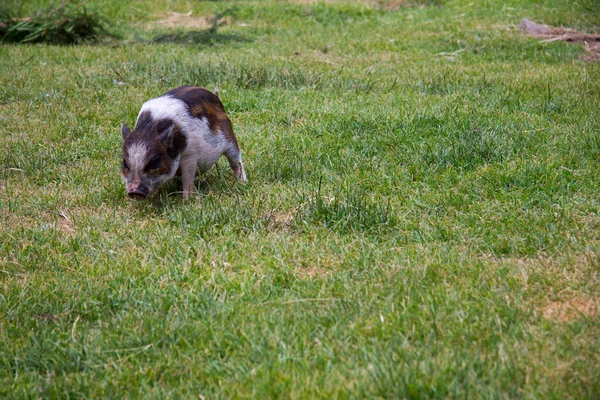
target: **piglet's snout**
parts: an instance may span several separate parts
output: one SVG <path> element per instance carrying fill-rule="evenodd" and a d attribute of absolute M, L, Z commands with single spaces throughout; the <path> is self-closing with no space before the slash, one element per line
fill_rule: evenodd
<path fill-rule="evenodd" d="M 132 199 L 139 200 L 143 200 L 147 197 L 148 193 L 147 189 L 142 187 L 139 187 L 134 190 L 128 190 L 128 196 Z"/>
<path fill-rule="evenodd" d="M 128 196 L 133 199 L 139 200 L 143 200 L 147 197 L 148 191 L 145 187 L 140 185 L 141 181 L 137 174 L 134 178 L 133 182 L 127 184 Z"/>
<path fill-rule="evenodd" d="M 140 185 L 141 181 L 140 177 L 136 174 L 132 182 L 128 182 L 127 185 L 128 192 L 137 191 Z"/>
<path fill-rule="evenodd" d="M 143 200 L 147 197 L 146 194 L 144 194 L 140 192 L 129 192 L 128 194 L 129 198 L 136 200 Z"/>

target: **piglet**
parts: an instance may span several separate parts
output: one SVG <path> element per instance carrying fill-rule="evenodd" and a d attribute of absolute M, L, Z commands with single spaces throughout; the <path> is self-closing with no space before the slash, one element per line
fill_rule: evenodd
<path fill-rule="evenodd" d="M 222 154 L 226 156 L 236 178 L 241 182 L 246 182 L 246 176 L 242 162 L 241 153 L 229 119 L 218 96 L 202 88 L 190 86 L 182 86 L 169 91 L 157 98 L 151 99 L 142 105 L 133 132 L 124 123 L 122 127 L 123 149 L 123 157 L 121 172 L 129 197 L 140 201 L 152 194 L 163 184 L 177 174 L 181 175 L 183 186 L 183 198 L 187 199 L 194 188 L 194 181 L 197 171 L 206 172 L 214 165 Z"/>

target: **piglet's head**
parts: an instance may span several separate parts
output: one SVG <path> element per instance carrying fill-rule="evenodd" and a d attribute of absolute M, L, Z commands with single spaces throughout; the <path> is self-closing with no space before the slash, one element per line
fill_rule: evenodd
<path fill-rule="evenodd" d="M 143 200 L 157 190 L 161 185 L 174 176 L 179 166 L 179 159 L 187 143 L 186 138 L 177 125 L 172 124 L 162 131 L 151 130 L 147 129 L 130 131 L 124 123 L 122 127 L 123 147 L 123 158 L 121 166 L 121 174 L 129 197 L 138 200 Z"/>

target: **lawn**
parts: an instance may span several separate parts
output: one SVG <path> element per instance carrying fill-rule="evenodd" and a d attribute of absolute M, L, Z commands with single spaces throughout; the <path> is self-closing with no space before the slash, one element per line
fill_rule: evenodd
<path fill-rule="evenodd" d="M 90 1 L 85 7 L 102 15 L 113 38 L 82 45 L 8 44 L 0 45 L 0 398 L 527 398 L 600 399 L 600 66 L 581 44 L 529 37 L 517 28 L 522 18 L 591 34 L 600 30 L 600 5 L 596 0 L 496 1 L 293 0 L 183 1 Z M 129 201 L 120 176 L 122 122 L 132 127 L 143 102 L 183 83 L 218 89 L 243 151 L 248 184 L 237 184 L 224 158 L 196 186 L 197 194 L 187 201 L 181 200 L 181 183 L 173 180 L 149 201 Z M 26 16 L 55 2 L 9 0 L 8 6 Z"/>

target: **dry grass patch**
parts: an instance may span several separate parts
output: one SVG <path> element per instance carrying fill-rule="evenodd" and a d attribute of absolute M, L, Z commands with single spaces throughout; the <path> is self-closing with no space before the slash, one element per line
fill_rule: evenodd
<path fill-rule="evenodd" d="M 376 0 L 374 2 L 378 8 L 390 11 L 397 10 L 401 8 L 410 7 L 423 7 L 426 2 L 415 0 Z"/>
<path fill-rule="evenodd" d="M 351 3 L 364 4 L 373 3 L 373 1 L 367 0 L 287 0 L 287 3 L 294 4 L 303 4 L 307 5 L 322 4 L 336 4 Z"/>
<path fill-rule="evenodd" d="M 283 211 L 273 210 L 268 213 L 267 217 L 269 221 L 269 230 L 274 231 L 279 231 L 281 230 L 288 231 L 294 219 L 293 212 L 291 211 Z"/>
<path fill-rule="evenodd" d="M 64 211 L 61 209 L 58 213 L 59 217 L 60 217 L 58 221 L 58 226 L 61 231 L 66 234 L 71 235 L 75 233 L 75 227 L 73 222 L 69 215 Z"/>
<path fill-rule="evenodd" d="M 582 44 L 588 55 L 583 58 L 589 61 L 596 62 L 600 61 L 600 34 L 596 33 L 582 33 L 568 28 L 560 27 L 553 27 L 535 22 L 524 18 L 519 25 L 522 30 L 531 36 L 542 38 L 544 43 L 556 41 L 563 41 L 578 44 Z"/>
<path fill-rule="evenodd" d="M 325 4 L 342 4 L 349 3 L 360 4 L 378 8 L 381 9 L 390 11 L 399 9 L 405 7 L 416 7 L 423 6 L 427 2 L 416 0 L 287 0 L 288 3 L 308 5 Z"/>
<path fill-rule="evenodd" d="M 556 301 L 551 301 L 538 309 L 544 318 L 560 322 L 571 322 L 585 317 L 590 318 L 596 318 L 600 317 L 600 299 L 587 297 L 579 295 L 566 300 Z"/>
<path fill-rule="evenodd" d="M 554 257 L 543 255 L 531 258 L 519 258 L 513 257 L 501 258 L 497 258 L 490 256 L 485 256 L 484 259 L 497 266 L 504 265 L 510 265 L 514 275 L 518 277 L 526 287 L 529 283 L 531 279 L 535 280 L 537 276 L 542 275 L 551 276 L 555 282 L 555 287 L 559 283 L 562 285 L 572 285 L 595 282 L 600 284 L 600 282 L 595 272 L 600 260 L 597 254 L 590 252 L 581 254 L 576 257 Z"/>
<path fill-rule="evenodd" d="M 322 277 L 326 276 L 330 274 L 330 271 L 329 271 L 321 266 L 316 265 L 313 265 L 300 269 L 297 270 L 298 274 L 301 278 L 308 279 L 312 279 L 316 277 Z"/>
<path fill-rule="evenodd" d="M 192 11 L 185 13 L 180 13 L 171 11 L 164 15 L 160 15 L 158 20 L 151 24 L 152 27 L 173 29 L 174 28 L 201 29 L 200 30 L 212 28 L 214 23 L 214 17 L 202 16 L 194 16 Z M 231 17 L 224 17 L 218 22 L 230 25 L 232 21 Z"/>
<path fill-rule="evenodd" d="M 56 229 L 68 236 L 74 235 L 76 231 L 75 225 L 68 212 L 61 209 L 55 214 L 45 211 L 34 216 L 26 215 L 18 215 L 7 210 L 2 210 L 0 220 L 4 227 L 11 229 L 19 227 L 27 229 Z"/>
<path fill-rule="evenodd" d="M 507 258 L 501 259 L 485 258 L 497 266 L 510 266 L 511 274 L 520 281 L 527 293 L 527 297 L 531 296 L 531 302 L 523 307 L 528 308 L 532 305 L 536 315 L 541 315 L 546 319 L 559 322 L 571 322 L 584 318 L 600 318 L 600 298 L 593 296 L 587 296 L 574 289 L 584 286 L 592 289 L 600 285 L 600 280 L 597 275 L 597 267 L 600 261 L 596 253 L 590 252 L 573 257 L 562 257 L 540 256 L 532 258 Z M 540 292 L 537 284 L 540 280 L 552 284 L 546 292 Z"/>

